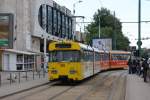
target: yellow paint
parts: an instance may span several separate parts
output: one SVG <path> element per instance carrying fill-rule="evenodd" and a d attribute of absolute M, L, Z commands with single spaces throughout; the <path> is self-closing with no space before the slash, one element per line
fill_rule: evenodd
<path fill-rule="evenodd" d="M 69 78 L 67 79 L 76 80 L 82 80 L 83 79 L 83 75 L 82 72 L 83 74 L 82 70 L 83 72 L 82 68 L 81 63 L 75 62 L 49 62 L 49 67 L 48 72 L 49 70 L 48 74 L 49 72 L 49 80 L 53 80 L 57 79 L 61 76 L 66 76 Z M 78 73 L 72 74 L 70 74 L 70 70 L 74 70 Z M 51 73 L 52 70 L 56 70 L 59 72 L 56 74 Z"/>

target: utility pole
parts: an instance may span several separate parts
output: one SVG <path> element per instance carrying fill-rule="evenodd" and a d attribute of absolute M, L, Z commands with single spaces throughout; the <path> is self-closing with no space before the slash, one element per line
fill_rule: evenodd
<path fill-rule="evenodd" d="M 141 47 L 142 43 L 141 38 L 141 0 L 139 0 L 138 11 L 138 39 L 137 43 L 139 52 L 138 56 L 139 54 L 139 58 L 141 55 Z"/>
<path fill-rule="evenodd" d="M 73 28 L 73 40 L 75 40 L 75 36 L 76 26 L 76 17 L 74 17 L 74 20 L 75 24 Z M 77 3 L 82 3 L 84 1 L 80 0 L 76 2 L 73 4 L 73 16 L 75 16 L 75 7 Z"/>
<path fill-rule="evenodd" d="M 116 22 L 115 11 L 114 12 L 114 26 L 113 39 L 113 49 L 116 50 Z"/>
<path fill-rule="evenodd" d="M 100 24 L 100 12 L 98 18 L 99 16 L 99 40 L 100 38 L 101 30 L 100 29 L 101 25 Z"/>

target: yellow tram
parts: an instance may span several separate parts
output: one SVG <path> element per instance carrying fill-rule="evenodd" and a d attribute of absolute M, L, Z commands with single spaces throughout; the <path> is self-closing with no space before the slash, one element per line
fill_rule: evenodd
<path fill-rule="evenodd" d="M 90 46 L 83 44 L 75 42 L 69 41 L 63 41 L 59 42 L 54 42 L 50 43 L 48 48 L 49 52 L 49 56 L 48 71 L 49 79 L 50 81 L 55 80 L 60 80 L 65 81 L 69 80 L 76 81 L 80 81 L 97 73 L 100 72 L 100 52 L 98 49 L 90 47 Z"/>

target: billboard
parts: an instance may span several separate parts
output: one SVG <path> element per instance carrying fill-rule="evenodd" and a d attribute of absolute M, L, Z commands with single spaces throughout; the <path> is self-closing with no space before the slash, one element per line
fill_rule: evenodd
<path fill-rule="evenodd" d="M 92 46 L 99 49 L 100 50 L 108 50 L 106 51 L 112 50 L 112 39 L 108 38 L 104 39 L 93 39 L 92 44 Z"/>
<path fill-rule="evenodd" d="M 13 35 L 12 31 L 13 33 L 13 15 L 11 14 L 1 14 L 0 12 L 0 48 L 12 48 L 13 43 L 12 39 L 13 37 L 12 33 Z"/>

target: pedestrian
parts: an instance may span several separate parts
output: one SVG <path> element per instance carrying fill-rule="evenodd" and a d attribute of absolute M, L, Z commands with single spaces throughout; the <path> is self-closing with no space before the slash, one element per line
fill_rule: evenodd
<path fill-rule="evenodd" d="M 142 64 L 143 70 L 143 71 L 144 82 L 147 82 L 147 71 L 149 67 L 148 62 L 147 64 L 148 58 L 149 57 L 146 57 Z"/>
<path fill-rule="evenodd" d="M 138 58 L 137 60 L 136 64 L 137 62 L 136 69 L 137 67 L 136 71 L 137 69 L 137 75 L 140 75 L 141 69 L 140 60 Z"/>
<path fill-rule="evenodd" d="M 143 68 L 142 64 L 144 60 L 144 58 L 141 58 L 139 63 L 140 69 L 139 77 L 140 76 L 142 75 L 143 78 Z"/>
<path fill-rule="evenodd" d="M 132 74 L 133 70 L 132 72 L 133 62 L 131 59 L 131 57 L 128 61 L 129 70 L 129 74 Z"/>
<path fill-rule="evenodd" d="M 136 69 L 137 64 L 135 58 L 133 61 L 132 69 L 132 73 L 135 74 L 136 72 L 137 67 Z"/>

